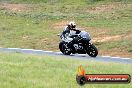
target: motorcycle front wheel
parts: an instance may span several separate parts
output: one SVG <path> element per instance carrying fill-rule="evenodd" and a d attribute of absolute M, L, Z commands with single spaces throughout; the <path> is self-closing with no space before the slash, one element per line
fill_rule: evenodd
<path fill-rule="evenodd" d="M 92 57 L 96 57 L 98 55 L 98 51 L 96 47 L 92 44 L 90 44 L 87 48 L 87 54 Z"/>

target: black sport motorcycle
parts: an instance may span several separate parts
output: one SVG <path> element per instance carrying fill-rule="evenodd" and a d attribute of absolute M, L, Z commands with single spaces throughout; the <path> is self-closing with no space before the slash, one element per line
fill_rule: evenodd
<path fill-rule="evenodd" d="M 81 31 L 80 33 L 73 36 L 71 37 L 76 40 L 76 43 L 73 44 L 73 48 L 75 49 L 73 49 L 69 47 L 68 48 L 69 41 L 66 41 L 61 35 L 60 37 L 62 41 L 59 43 L 59 48 L 61 52 L 65 55 L 70 55 L 71 53 L 74 54 L 76 53 L 81 54 L 87 54 L 92 57 L 96 57 L 98 55 L 98 51 L 94 44 L 93 44 L 90 42 L 91 38 L 90 39 L 90 34 L 85 31 Z"/>

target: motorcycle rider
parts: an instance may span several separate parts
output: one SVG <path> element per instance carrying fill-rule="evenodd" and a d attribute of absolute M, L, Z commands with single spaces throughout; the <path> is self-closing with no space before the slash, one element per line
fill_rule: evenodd
<path fill-rule="evenodd" d="M 67 46 L 72 49 L 73 52 L 75 49 L 73 45 L 74 44 L 77 42 L 78 39 L 77 36 L 78 38 L 77 33 L 78 35 L 81 31 L 76 28 L 76 25 L 74 21 L 73 21 L 69 22 L 69 23 L 65 28 L 60 37 L 63 38 L 64 41 L 68 42 L 68 45 Z"/>

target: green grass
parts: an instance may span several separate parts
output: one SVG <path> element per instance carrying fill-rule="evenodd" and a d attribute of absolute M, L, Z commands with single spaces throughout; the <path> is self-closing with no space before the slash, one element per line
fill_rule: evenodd
<path fill-rule="evenodd" d="M 90 4 L 100 2 L 106 2 L 104 3 L 113 2 L 132 2 L 129 0 L 71 0 L 73 1 L 69 0 L 65 1 L 66 0 L 36 0 L 38 1 L 34 0 L 0 0 L 1 2 L 5 2 L 16 3 L 47 3 L 51 4 L 58 3 L 71 4 L 87 4 L 85 3 Z"/>
<path fill-rule="evenodd" d="M 47 21 L 45 20 L 41 22 L 37 22 L 37 20 L 31 19 L 30 18 L 28 19 L 23 18 L 19 17 L 7 16 L 0 16 L 1 17 L 0 30 L 1 31 L 0 34 L 1 35 L 0 38 L 2 41 L 1 40 L 0 45 L 4 46 L 5 47 L 14 47 L 31 48 L 36 48 L 43 49 L 43 47 L 47 44 L 43 45 L 46 42 L 43 42 L 43 38 L 44 39 L 48 38 L 48 42 L 46 43 L 51 43 L 51 44 L 54 42 L 50 42 L 55 38 L 52 37 L 55 37 L 56 39 L 57 40 L 57 32 L 52 30 L 52 29 L 49 24 L 52 24 L 52 21 L 51 20 Z M 17 41 L 15 44 L 14 41 Z M 52 39 L 50 39 L 51 37 Z M 25 37 L 27 38 L 24 38 Z"/>
<path fill-rule="evenodd" d="M 132 65 L 130 64 L 115 63 L 109 62 L 98 62 L 93 60 L 89 60 L 71 59 L 70 57 L 56 56 L 46 56 L 48 55 L 41 56 L 29 55 L 18 53 L 2 53 L 1 51 L 0 56 L 0 88 L 44 88 L 72 88 L 80 88 L 80 87 L 76 82 L 75 77 L 76 79 L 77 69 L 79 65 L 81 65 L 85 68 L 86 72 L 86 73 L 91 74 L 128 74 L 132 75 L 132 69 L 131 71 Z M 132 83 L 128 83 L 130 84 L 88 84 L 83 86 L 83 88 L 130 88 L 132 87 Z"/>
<path fill-rule="evenodd" d="M 122 50 L 124 47 L 129 47 L 128 50 L 128 51 L 131 50 L 131 43 L 132 41 L 130 40 L 120 40 L 122 41 L 118 41 L 106 42 L 100 45 L 99 46 L 99 47 L 107 50 L 108 48 L 111 49 L 116 47 L 117 48 L 123 47 L 121 48 Z M 126 48 L 126 49 L 127 49 L 128 48 Z"/>
<path fill-rule="evenodd" d="M 82 28 L 87 28 L 87 32 L 88 31 L 90 30 L 86 27 L 92 27 L 102 29 L 106 32 L 107 30 L 106 35 L 120 35 L 124 34 L 126 35 L 132 33 L 132 12 L 131 7 L 132 9 L 132 4 L 131 0 L 125 1 L 127 0 L 74 0 L 65 0 L 67 1 L 61 0 L 0 0 L 1 3 L 16 3 L 20 4 L 23 3 L 27 5 L 27 10 L 19 11 L 12 11 L 8 9 L 2 8 L 0 10 L 0 41 L 1 39 L 0 46 L 3 47 L 10 47 L 31 48 L 37 49 L 54 50 L 58 50 L 58 45 L 59 39 L 56 35 L 61 32 L 64 28 L 58 28 L 54 27 L 54 24 L 63 21 L 68 21 L 75 20 L 79 26 L 84 27 Z M 103 5 L 110 5 L 112 4 L 115 6 L 120 4 L 123 6 L 119 6 L 110 10 L 98 13 L 91 13 L 86 10 L 90 10 L 90 11 L 94 8 L 99 7 Z M 104 44 L 100 46 L 96 45 L 98 46 L 101 51 L 105 48 Z M 127 46 L 127 50 L 129 50 L 125 52 L 132 51 L 128 48 L 132 47 L 132 46 Z M 91 34 L 93 38 L 94 36 L 92 35 L 99 35 L 93 32 Z M 126 46 L 127 45 L 130 43 L 126 40 L 122 40 L 126 42 Z M 113 44 L 112 42 L 110 46 L 114 46 L 114 42 Z M 108 49 L 110 49 L 108 44 L 107 50 Z M 116 41 L 122 43 L 124 42 Z"/>

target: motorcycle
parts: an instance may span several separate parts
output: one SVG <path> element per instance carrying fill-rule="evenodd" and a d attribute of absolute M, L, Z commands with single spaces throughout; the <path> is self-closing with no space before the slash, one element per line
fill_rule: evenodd
<path fill-rule="evenodd" d="M 59 35 L 61 39 L 61 42 L 59 44 L 59 48 L 61 52 L 65 55 L 70 55 L 71 53 L 74 54 L 78 53 L 79 54 L 87 54 L 92 57 L 96 57 L 98 55 L 98 51 L 94 44 L 93 45 L 90 41 L 91 39 L 90 34 L 85 31 L 81 31 L 80 33 L 73 36 L 72 39 L 76 39 L 77 42 L 74 44 L 73 45 L 74 50 L 69 47 L 68 46 L 68 45 L 71 40 L 69 41 L 65 39 L 65 38 L 60 35 Z"/>

